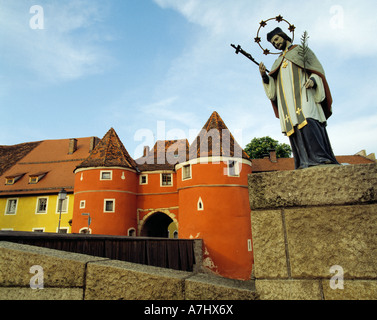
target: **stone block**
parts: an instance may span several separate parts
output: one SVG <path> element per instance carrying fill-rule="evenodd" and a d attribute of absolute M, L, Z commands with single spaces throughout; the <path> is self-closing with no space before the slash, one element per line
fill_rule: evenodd
<path fill-rule="evenodd" d="M 222 278 L 204 274 L 198 274 L 185 281 L 186 286 L 185 288 L 186 300 L 256 300 L 258 296 L 255 291 L 255 284 L 251 281 L 240 281 Z"/>
<path fill-rule="evenodd" d="M 322 298 L 320 285 L 320 281 L 316 280 L 256 280 L 255 284 L 256 286 L 256 290 L 261 300 L 321 300 Z"/>
<path fill-rule="evenodd" d="M 249 195 L 250 205 L 252 210 L 302 206 L 316 206 L 358 204 L 377 201 L 377 164 L 364 164 L 360 165 L 317 167 L 310 169 L 277 172 L 259 173 L 249 175 Z"/>
<path fill-rule="evenodd" d="M 178 271 L 150 266 L 140 265 L 127 262 L 111 260 L 102 262 L 88 264 L 85 295 L 85 300 L 180 300 L 184 300 L 184 280 L 192 274 L 188 272 Z"/>
<path fill-rule="evenodd" d="M 281 210 L 267 210 L 265 211 L 255 211 L 251 212 L 251 223 L 253 238 L 254 266 L 254 274 L 257 279 L 263 278 L 265 279 L 284 278 L 288 278 L 287 264 L 287 260 L 285 248 L 285 242 Z"/>
<path fill-rule="evenodd" d="M 377 280 L 345 280 L 343 286 L 344 284 L 344 289 L 339 289 L 333 290 L 330 286 L 330 280 L 323 280 L 322 283 L 324 295 L 324 300 L 377 300 Z"/>
<path fill-rule="evenodd" d="M 85 266 L 88 261 L 93 261 L 104 260 L 101 258 L 55 250 L 32 246 L 6 242 L 0 242 L 0 287 L 30 287 L 30 280 L 35 274 L 30 273 L 30 267 L 37 265 L 43 267 L 43 273 L 44 287 L 58 287 L 62 288 L 73 287 L 83 287 L 84 281 Z"/>
<path fill-rule="evenodd" d="M 30 288 L 23 288 L 15 287 L 9 288 L 0 288 L 0 300 L 46 300 L 50 300 L 54 301 L 59 300 L 83 300 L 83 288 L 49 288 L 34 290 Z"/>
<path fill-rule="evenodd" d="M 284 210 L 285 214 L 291 273 L 293 278 L 329 278 L 334 274 L 330 274 L 330 268 L 335 265 L 343 267 L 345 279 L 377 279 L 377 204 L 371 205 L 317 207 L 288 209 Z"/>

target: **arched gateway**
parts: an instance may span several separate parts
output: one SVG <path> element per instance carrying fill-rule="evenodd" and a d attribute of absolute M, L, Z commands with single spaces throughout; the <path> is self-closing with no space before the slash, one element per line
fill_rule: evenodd
<path fill-rule="evenodd" d="M 141 236 L 146 237 L 155 237 L 168 238 L 169 236 L 169 227 L 173 221 L 169 216 L 164 213 L 160 212 L 157 212 L 152 215 L 148 218 L 147 219 L 142 227 L 141 234 Z"/>

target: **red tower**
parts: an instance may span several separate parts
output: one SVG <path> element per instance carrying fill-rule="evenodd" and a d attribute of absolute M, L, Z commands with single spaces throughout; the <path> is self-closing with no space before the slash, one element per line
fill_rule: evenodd
<path fill-rule="evenodd" d="M 247 177 L 251 172 L 251 160 L 238 144 L 218 114 L 214 112 L 211 116 L 190 148 L 190 154 L 189 161 L 176 165 L 177 177 L 177 185 L 179 192 L 179 233 L 181 238 L 199 238 L 204 240 L 204 266 L 225 277 L 245 280 L 250 279 L 253 261 L 251 234 L 250 210 L 248 198 Z"/>
<path fill-rule="evenodd" d="M 137 230 L 136 211 L 138 177 L 136 164 L 130 156 L 112 127 L 95 148 L 87 159 L 78 166 L 75 171 L 75 200 L 73 217 L 72 222 L 72 233 L 79 233 L 87 230 L 88 224 L 88 214 L 90 214 L 91 223 L 89 227 L 91 233 L 109 235 L 127 235 Z"/>

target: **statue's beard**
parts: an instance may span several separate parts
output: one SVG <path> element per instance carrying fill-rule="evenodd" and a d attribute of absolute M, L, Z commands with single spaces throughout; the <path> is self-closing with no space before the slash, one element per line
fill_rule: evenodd
<path fill-rule="evenodd" d="M 285 51 L 287 47 L 287 40 L 284 40 L 282 44 L 281 43 L 281 47 L 275 46 L 276 49 L 283 51 Z"/>

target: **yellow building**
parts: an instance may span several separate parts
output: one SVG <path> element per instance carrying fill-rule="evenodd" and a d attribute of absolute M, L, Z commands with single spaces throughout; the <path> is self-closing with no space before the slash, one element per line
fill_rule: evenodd
<path fill-rule="evenodd" d="M 88 157 L 98 140 L 95 136 L 90 138 L 50 140 L 12 146 L 0 146 L 0 230 L 47 232 L 57 232 L 60 225 L 60 232 L 67 233 L 71 232 L 70 224 L 72 217 L 74 201 L 74 168 Z M 65 200 L 59 201 L 58 194 L 63 188 L 67 193 Z"/>

